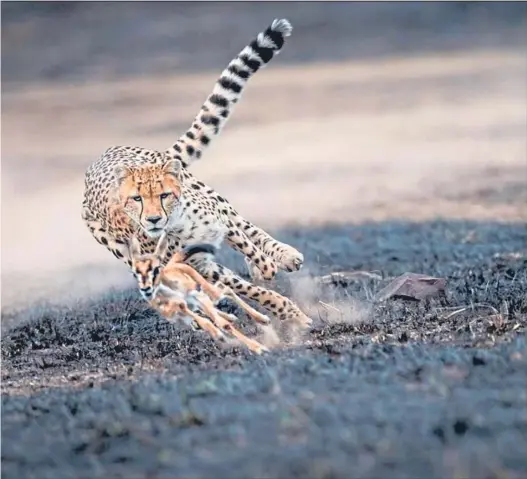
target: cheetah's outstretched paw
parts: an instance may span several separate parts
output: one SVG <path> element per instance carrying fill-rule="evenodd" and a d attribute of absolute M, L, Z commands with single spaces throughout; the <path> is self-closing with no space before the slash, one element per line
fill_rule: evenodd
<path fill-rule="evenodd" d="M 289 245 L 283 245 L 283 252 L 275 259 L 279 267 L 284 270 L 288 272 L 292 272 L 300 270 L 304 262 L 304 255 L 299 251 L 293 247 Z"/>

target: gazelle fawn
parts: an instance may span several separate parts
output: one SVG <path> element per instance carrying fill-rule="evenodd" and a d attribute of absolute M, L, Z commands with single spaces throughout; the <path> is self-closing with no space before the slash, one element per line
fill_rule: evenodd
<path fill-rule="evenodd" d="M 269 318 L 255 310 L 241 299 L 228 287 L 219 283 L 210 284 L 193 268 L 184 262 L 195 254 L 204 253 L 212 255 L 216 252 L 216 248 L 209 244 L 190 245 L 172 256 L 171 260 L 163 267 L 161 262 L 167 251 L 169 242 L 167 236 L 163 232 L 153 254 L 141 254 L 140 244 L 136 237 L 132 238 L 129 247 L 132 269 L 143 298 L 164 317 L 171 322 L 179 318 L 195 329 L 200 328 L 208 333 L 216 340 L 224 340 L 228 336 L 234 337 L 252 351 L 258 354 L 268 350 L 265 346 L 246 336 L 230 323 L 238 318 L 218 310 L 216 303 L 225 298 L 229 298 L 242 308 L 251 318 L 265 325 L 270 323 Z"/>

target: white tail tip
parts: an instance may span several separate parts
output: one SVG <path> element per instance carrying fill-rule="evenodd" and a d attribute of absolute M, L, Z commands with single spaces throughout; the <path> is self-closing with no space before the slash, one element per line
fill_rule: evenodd
<path fill-rule="evenodd" d="M 293 28 L 291 24 L 288 20 L 284 19 L 276 19 L 272 22 L 271 26 L 271 30 L 276 31 L 282 33 L 285 37 L 290 36 L 293 29 Z"/>

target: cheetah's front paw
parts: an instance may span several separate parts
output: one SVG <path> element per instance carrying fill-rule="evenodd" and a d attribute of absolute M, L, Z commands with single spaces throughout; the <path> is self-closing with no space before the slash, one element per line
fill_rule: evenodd
<path fill-rule="evenodd" d="M 279 267 L 284 270 L 290 272 L 299 271 L 304 263 L 304 258 L 303 254 L 293 247 L 288 245 L 283 245 L 283 251 L 279 253 L 279 257 L 276 260 Z"/>

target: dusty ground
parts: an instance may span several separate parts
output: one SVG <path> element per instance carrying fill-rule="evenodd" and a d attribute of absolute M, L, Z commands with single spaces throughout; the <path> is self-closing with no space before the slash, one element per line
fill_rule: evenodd
<path fill-rule="evenodd" d="M 296 229 L 281 234 L 313 258 L 319 257 L 315 273 L 348 268 L 382 269 L 384 275 L 395 275 L 411 269 L 449 278 L 447 298 L 422 305 L 400 302 L 376 305 L 368 299 L 381 285 L 374 283 L 314 292 L 308 276 L 294 281 L 294 294 L 317 321 L 305 338 L 294 337 L 265 357 L 256 358 L 239 349 L 225 349 L 196 334 L 168 325 L 150 312 L 134 293 L 79 307 L 43 312 L 3 336 L 2 464 L 5 477 L 51 478 L 74 477 L 184 477 L 213 478 L 280 477 L 345 478 L 353 471 L 353 477 L 423 477 L 516 478 L 525 477 L 527 360 L 525 338 L 527 322 L 525 230 L 522 226 L 479 222 L 442 222 L 400 223 Z M 245 320 L 245 331 L 255 333 L 252 325 Z M 339 311 L 324 308 L 318 299 Z"/>
<path fill-rule="evenodd" d="M 210 5 L 139 6 L 124 13 L 115 5 L 38 7 L 29 17 L 12 2 L 2 20 L 2 477 L 168 477 L 350 477 L 436 477 L 520 477 L 525 475 L 526 419 L 527 231 L 525 227 L 525 75 L 522 6 L 374 6 L 337 4 Z M 223 135 L 193 171 L 228 198 L 246 216 L 305 252 L 306 270 L 280 279 L 276 287 L 294 297 L 317 321 L 303 338 L 279 327 L 283 343 L 272 354 L 257 359 L 238 349 L 219 347 L 203 337 L 164 323 L 139 302 L 126 269 L 92 239 L 79 219 L 83 169 L 107 147 L 115 143 L 165 148 L 190 122 L 223 66 L 268 20 L 286 14 L 297 28 L 280 57 L 253 80 Z M 372 302 L 372 296 L 390 277 L 408 271 L 447 277 L 447 297 L 423 304 Z M 345 269 L 379 271 L 386 280 L 320 289 L 310 276 Z M 240 257 L 223 250 L 222 261 L 241 271 Z M 119 18 L 120 35 L 109 35 Z M 259 334 L 246 320 L 246 332 Z"/>

